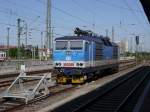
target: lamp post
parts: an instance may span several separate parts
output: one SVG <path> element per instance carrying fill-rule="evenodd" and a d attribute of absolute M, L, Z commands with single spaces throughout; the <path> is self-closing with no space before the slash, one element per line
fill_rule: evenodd
<path fill-rule="evenodd" d="M 9 35 L 10 29 L 11 28 L 7 27 L 7 59 L 9 59 Z"/>

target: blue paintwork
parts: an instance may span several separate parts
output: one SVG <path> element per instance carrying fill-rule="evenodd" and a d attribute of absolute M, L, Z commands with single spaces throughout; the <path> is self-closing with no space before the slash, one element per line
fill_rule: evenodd
<path fill-rule="evenodd" d="M 99 44 L 103 44 L 102 55 L 103 55 L 102 60 L 114 59 L 113 58 L 113 50 L 114 46 L 118 46 L 114 43 L 108 42 L 107 44 L 102 42 L 101 38 L 103 37 L 84 37 L 86 36 L 77 37 L 71 36 L 73 37 L 65 37 L 57 38 L 56 41 L 59 40 L 68 40 L 66 41 L 75 40 L 85 40 L 89 43 L 85 45 L 84 46 L 85 49 L 81 50 L 71 50 L 69 54 L 65 53 L 68 51 L 66 50 L 54 50 L 53 56 L 53 60 L 56 61 L 69 61 L 65 59 L 67 58 L 65 57 L 70 57 L 70 61 L 91 61 L 93 57 L 93 61 L 94 59 L 95 61 L 96 53 L 95 55 L 96 51 L 96 43 Z M 78 74 L 78 70 L 79 71 L 83 73 L 87 73 L 85 74 L 90 75 L 92 71 L 96 69 L 95 68 L 98 70 L 100 68 L 96 67 L 94 68 L 81 68 L 83 69 L 79 68 L 59 68 L 57 69 L 62 69 L 63 73 L 66 75 L 74 75 Z M 106 39 L 105 41 L 107 41 Z M 91 55 L 93 54 L 93 56 Z M 92 52 L 93 50 L 93 53 Z"/>
<path fill-rule="evenodd" d="M 95 60 L 96 54 L 95 55 L 96 51 L 96 45 L 97 44 L 93 43 L 93 60 Z"/>
<path fill-rule="evenodd" d="M 103 52 L 103 59 L 104 59 L 108 60 L 106 59 L 112 59 L 113 57 L 113 47 L 105 46 L 104 45 Z"/>
<path fill-rule="evenodd" d="M 55 61 L 68 61 L 68 60 L 67 59 L 67 57 L 71 59 L 69 61 L 79 61 L 84 61 L 84 53 L 85 55 L 84 51 L 80 50 L 82 51 L 69 51 L 72 52 L 68 55 L 66 52 L 68 51 L 64 50 L 55 50 L 53 54 L 53 60 Z"/>
<path fill-rule="evenodd" d="M 89 61 L 90 57 L 89 59 L 89 46 L 90 48 L 89 44 L 86 44 L 85 47 L 84 53 L 85 51 L 84 55 L 85 59 L 84 57 L 85 61 Z"/>
<path fill-rule="evenodd" d="M 63 50 L 59 51 L 56 51 L 56 49 L 53 53 L 53 60 L 56 61 L 64 61 L 66 58 L 66 53 L 64 52 L 67 52 Z"/>

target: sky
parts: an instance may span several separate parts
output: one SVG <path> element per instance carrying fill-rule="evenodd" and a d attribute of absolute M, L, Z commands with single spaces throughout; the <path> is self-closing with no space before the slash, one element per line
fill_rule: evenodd
<path fill-rule="evenodd" d="M 139 34 L 140 38 L 140 42 L 143 49 L 150 52 L 150 44 L 149 46 L 150 41 L 149 37 L 150 33 L 150 26 L 139 0 L 52 0 L 52 20 L 53 34 L 54 38 L 66 35 L 73 35 L 73 30 L 74 32 L 75 27 L 79 27 L 82 29 L 91 30 L 100 35 L 106 35 L 106 29 L 111 38 L 112 25 L 115 30 L 115 41 L 128 40 L 129 45 L 134 44 L 134 37 Z M 10 45 L 17 45 L 17 19 L 19 18 L 24 21 L 20 25 L 24 27 L 26 22 L 28 25 L 28 44 L 37 45 L 41 46 L 41 36 L 42 38 L 43 42 L 45 37 L 46 21 L 46 0 L 0 0 L 0 44 L 6 44 L 7 31 L 7 27 L 11 28 L 10 29 Z M 25 35 L 23 35 L 24 29 L 21 36 L 21 42 L 25 44 Z M 40 32 L 44 32 L 44 35 L 42 37 Z"/>

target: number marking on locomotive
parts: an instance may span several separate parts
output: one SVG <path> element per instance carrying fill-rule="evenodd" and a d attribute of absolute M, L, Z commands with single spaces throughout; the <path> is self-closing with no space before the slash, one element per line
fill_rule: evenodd
<path fill-rule="evenodd" d="M 64 63 L 64 66 L 69 66 L 67 67 L 74 66 L 74 63 Z"/>

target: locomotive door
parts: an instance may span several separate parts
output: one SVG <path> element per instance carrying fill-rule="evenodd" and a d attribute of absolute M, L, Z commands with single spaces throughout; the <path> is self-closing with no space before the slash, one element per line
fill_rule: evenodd
<path fill-rule="evenodd" d="M 93 44 L 92 46 L 93 42 L 86 42 L 85 46 L 85 50 L 86 54 L 85 52 L 86 58 L 85 56 L 87 63 L 88 61 L 88 66 L 93 66 Z"/>
<path fill-rule="evenodd" d="M 90 66 L 93 66 L 94 65 L 93 56 L 93 42 L 90 42 L 89 45 L 89 58 Z"/>

